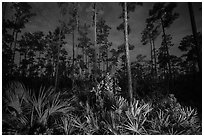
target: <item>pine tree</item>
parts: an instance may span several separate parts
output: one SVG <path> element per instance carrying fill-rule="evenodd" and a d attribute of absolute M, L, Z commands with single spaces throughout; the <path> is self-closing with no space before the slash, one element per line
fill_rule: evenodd
<path fill-rule="evenodd" d="M 175 4 L 177 3 L 168 3 L 167 5 L 164 3 L 156 3 L 155 5 L 154 3 L 153 10 L 152 8 L 149 12 L 150 17 L 151 15 L 151 19 L 154 23 L 155 22 L 159 21 L 160 22 L 159 26 L 161 26 L 163 35 L 162 36 L 163 41 L 164 45 L 164 51 L 167 56 L 167 67 L 168 71 L 167 80 L 167 95 L 171 89 L 172 85 L 172 76 L 170 60 L 169 55 L 170 57 L 169 52 L 167 44 L 166 32 L 165 29 L 169 27 L 173 22 L 175 20 L 178 18 L 179 14 L 173 12 L 177 5 Z"/>
<path fill-rule="evenodd" d="M 188 2 L 188 5 L 190 17 L 192 29 L 193 37 L 195 42 L 197 55 L 197 60 L 199 68 L 199 72 L 203 71 L 202 70 L 202 49 L 201 45 L 199 45 L 198 41 L 197 30 L 195 21 L 193 7 L 192 8 L 192 3 L 190 2 Z"/>
<path fill-rule="evenodd" d="M 133 92 L 132 85 L 132 79 L 131 72 L 130 63 L 129 50 L 128 35 L 128 20 L 127 16 L 128 18 L 127 11 L 127 4 L 125 1 L 124 8 L 124 22 L 125 26 L 124 24 L 125 32 L 125 39 L 126 55 L 127 64 L 128 78 L 128 87 L 129 91 L 130 105 L 132 109 Z"/>

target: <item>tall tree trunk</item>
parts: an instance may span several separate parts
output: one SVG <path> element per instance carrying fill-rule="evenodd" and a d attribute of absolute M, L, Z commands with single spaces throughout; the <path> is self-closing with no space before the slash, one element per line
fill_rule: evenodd
<path fill-rule="evenodd" d="M 10 47 L 12 50 L 12 46 L 13 42 L 15 42 L 15 33 L 17 33 L 17 30 L 14 28 L 13 27 L 12 37 L 14 41 L 13 41 L 10 43 Z M 16 17 L 14 24 L 15 26 L 17 23 L 17 19 Z"/>
<path fill-rule="evenodd" d="M 87 61 L 88 73 L 89 74 L 90 67 L 89 66 L 89 57 L 87 55 Z"/>
<path fill-rule="evenodd" d="M 78 50 L 79 46 L 77 40 L 77 36 L 79 36 L 79 22 L 78 18 L 79 20 L 78 15 L 78 11 L 77 9 L 76 18 L 75 16 L 76 22 L 76 34 L 77 32 L 76 37 L 76 44 L 77 42 L 76 47 L 76 57 L 77 59 L 79 52 L 78 54 L 79 51 Z M 78 9 L 78 3 L 75 4 L 77 4 L 75 8 Z M 81 67 L 80 68 L 81 70 Z"/>
<path fill-rule="evenodd" d="M 57 64 L 56 69 L 55 82 L 55 92 L 59 91 L 58 90 L 59 76 L 59 61 L 60 53 L 61 39 L 61 28 L 59 28 L 59 42 L 57 50 Z"/>
<path fill-rule="evenodd" d="M 82 53 L 83 59 L 83 63 L 86 64 L 85 54 L 84 49 L 84 47 L 82 47 Z"/>
<path fill-rule="evenodd" d="M 98 61 L 97 59 L 98 63 L 98 68 L 100 71 L 101 67 L 101 63 L 100 56 L 100 52 L 98 55 Z"/>
<path fill-rule="evenodd" d="M 127 11 L 127 4 L 125 1 L 124 8 L 124 23 L 125 27 L 124 25 L 125 31 L 125 40 L 126 56 L 127 64 L 128 80 L 128 85 L 129 95 L 130 107 L 132 108 L 133 95 L 132 82 L 131 73 L 130 62 L 129 49 L 128 34 L 128 26 Z"/>
<path fill-rule="evenodd" d="M 73 56 L 72 65 L 72 69 L 74 69 L 75 55 L 75 40 L 74 29 L 73 27 L 72 37 L 73 47 L 72 51 L 73 49 Z"/>
<path fill-rule="evenodd" d="M 88 70 L 88 59 L 86 58 L 88 58 L 86 54 L 85 52 L 85 63 Z"/>
<path fill-rule="evenodd" d="M 108 63 L 109 55 L 108 57 L 109 46 L 107 46 L 107 53 L 106 66 L 106 74 L 108 71 Z"/>
<path fill-rule="evenodd" d="M 153 67 L 153 53 L 152 55 L 153 51 L 153 45 L 151 37 L 149 35 L 150 45 L 150 49 L 151 55 L 150 53 L 151 57 L 151 72 L 152 78 L 154 74 L 153 73 L 154 68 Z"/>
<path fill-rule="evenodd" d="M 13 52 L 11 56 L 12 56 L 12 61 L 14 66 L 15 62 L 15 57 L 16 45 L 18 33 L 16 29 L 14 27 L 13 29 L 12 38 L 15 40 L 10 43 L 10 47 L 12 50 L 12 46 L 13 42 L 14 44 Z M 14 25 L 15 24 L 16 26 L 17 22 L 17 19 L 16 17 Z"/>
<path fill-rule="evenodd" d="M 201 45 L 198 44 L 197 31 L 196 23 L 195 20 L 194 13 L 193 9 L 192 4 L 191 2 L 188 2 L 188 5 L 190 17 L 192 30 L 193 35 L 196 46 L 197 55 L 198 55 L 197 61 L 198 61 L 199 72 L 203 71 L 202 70 L 202 49 Z"/>
<path fill-rule="evenodd" d="M 156 51 L 155 46 L 154 39 L 152 39 L 153 46 L 154 58 L 154 64 L 155 74 L 155 78 L 157 78 L 157 64 L 156 55 Z"/>
<path fill-rule="evenodd" d="M 97 73 L 96 74 L 97 67 L 97 27 L 96 29 L 97 21 L 97 15 L 96 11 L 97 13 L 96 8 L 96 3 L 94 3 L 94 45 L 95 49 L 94 58 L 94 73 L 95 81 L 97 81 L 97 77 L 96 79 L 97 75 L 96 77 Z"/>
<path fill-rule="evenodd" d="M 17 40 L 18 32 L 15 33 L 14 44 L 13 54 L 12 57 L 13 63 L 15 63 L 15 58 L 16 46 Z"/>
<path fill-rule="evenodd" d="M 170 92 L 172 84 L 172 77 L 171 66 L 170 61 L 169 52 L 166 39 L 165 29 L 163 23 L 163 19 L 161 18 L 162 31 L 163 31 L 164 44 L 166 52 L 167 57 L 168 71 L 168 86 L 167 84 L 168 88 L 167 94 Z"/>

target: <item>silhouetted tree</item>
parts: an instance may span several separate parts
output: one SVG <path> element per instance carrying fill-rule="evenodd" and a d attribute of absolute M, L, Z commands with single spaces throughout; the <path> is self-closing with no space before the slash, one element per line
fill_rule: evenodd
<path fill-rule="evenodd" d="M 84 25 L 80 27 L 78 40 L 79 42 L 78 47 L 81 48 L 82 54 L 82 59 L 84 64 L 82 68 L 84 69 L 88 69 L 88 74 L 89 72 L 89 60 L 88 49 L 90 48 L 91 44 L 91 40 L 88 36 L 88 34 L 90 26 L 85 23 Z"/>
<path fill-rule="evenodd" d="M 170 72 L 166 71 L 168 70 L 167 67 L 168 61 L 170 61 L 170 57 L 169 59 L 170 55 L 166 52 L 166 45 L 168 49 L 168 51 L 170 47 L 174 45 L 171 40 L 172 40 L 172 36 L 169 34 L 170 35 L 166 35 L 166 42 L 163 38 L 161 45 L 161 46 L 158 51 L 158 63 L 160 67 L 163 71 L 164 72 L 164 76 Z"/>
<path fill-rule="evenodd" d="M 192 4 L 191 2 L 188 2 L 188 6 L 190 15 L 192 30 L 193 34 L 194 42 L 196 46 L 195 46 L 197 57 L 197 59 L 199 70 L 200 73 L 202 70 L 202 47 L 201 49 L 202 42 L 200 45 L 198 38 L 199 36 L 197 34 L 197 30 L 195 21 L 193 9 Z"/>
<path fill-rule="evenodd" d="M 120 26 L 116 28 L 121 31 L 122 29 L 124 34 L 124 38 L 126 53 L 125 51 L 126 55 L 127 66 L 128 80 L 128 86 L 129 98 L 130 104 L 132 107 L 132 102 L 133 94 L 132 85 L 131 70 L 130 65 L 129 48 L 128 35 L 130 32 L 130 27 L 128 27 L 128 18 L 129 18 L 128 14 L 129 12 L 133 12 L 135 9 L 136 5 L 142 5 L 142 3 L 128 3 L 124 2 L 126 3 L 118 3 L 121 5 L 122 9 L 122 14 L 118 17 L 123 19 L 123 23 L 119 25 Z"/>
<path fill-rule="evenodd" d="M 127 4 L 125 1 L 124 8 L 124 21 L 125 39 L 126 55 L 127 63 L 128 79 L 128 87 L 129 91 L 130 103 L 131 108 L 132 106 L 132 100 L 133 96 L 132 85 L 132 79 L 131 72 L 130 63 L 129 50 L 128 35 L 128 18 L 126 17 L 128 17 L 127 13 L 128 15 L 127 10 Z"/>
<path fill-rule="evenodd" d="M 100 18 L 97 24 L 97 45 L 98 43 L 100 47 L 99 48 L 99 60 L 98 58 L 99 64 L 99 70 L 100 68 L 100 63 L 102 60 L 103 64 L 102 63 L 103 67 L 103 71 L 105 71 L 105 65 L 105 63 L 107 67 L 106 68 L 108 68 L 108 51 L 109 53 L 108 49 L 110 48 L 111 44 L 112 43 L 108 42 L 108 38 L 109 32 L 111 28 L 107 25 L 105 20 L 102 18 Z"/>
<path fill-rule="evenodd" d="M 76 31 L 78 27 L 79 29 L 78 25 L 79 27 L 78 14 L 78 3 L 74 3 L 74 2 L 70 4 L 69 7 L 70 11 L 69 9 L 69 14 L 71 17 L 68 24 L 68 29 L 72 34 L 72 53 L 73 51 L 72 56 L 72 60 L 73 58 L 72 63 L 73 68 L 74 70 L 75 56 L 75 45 L 76 47 L 75 40 L 75 29 Z"/>
<path fill-rule="evenodd" d="M 198 61 L 198 54 L 196 46 L 197 46 L 193 35 L 188 35 L 186 36 L 181 40 L 180 45 L 178 48 L 182 51 L 186 53 L 181 56 L 185 59 L 185 60 L 189 67 L 188 66 L 189 70 L 191 70 L 195 72 L 196 70 L 196 61 L 198 66 L 199 62 Z M 202 35 L 201 33 L 197 33 L 197 43 L 198 45 L 202 45 Z"/>
<path fill-rule="evenodd" d="M 14 66 L 13 57 L 12 59 L 12 54 L 13 52 L 11 46 L 10 48 L 10 44 L 13 40 L 13 36 L 9 33 L 10 29 L 12 29 L 13 26 L 12 25 L 13 23 L 9 20 L 3 20 L 2 23 L 2 73 L 3 77 L 7 77 L 11 76 L 14 70 L 13 71 Z"/>
<path fill-rule="evenodd" d="M 18 35 L 25 26 L 25 25 L 29 20 L 31 17 L 35 15 L 35 14 L 30 12 L 31 8 L 32 8 L 28 3 L 24 2 L 14 2 L 16 3 L 12 3 L 11 9 L 12 8 L 15 10 L 14 19 L 12 22 L 13 22 L 13 28 L 12 33 L 13 41 L 10 46 L 12 46 L 12 44 L 14 44 L 13 47 L 13 62 L 14 62 L 16 47 Z"/>
<path fill-rule="evenodd" d="M 153 76 L 155 73 L 156 78 L 157 76 L 157 59 L 156 61 L 157 56 L 156 55 L 155 42 L 154 42 L 156 38 L 157 38 L 160 33 L 158 30 L 158 26 L 159 25 L 155 26 L 153 21 L 152 18 L 147 18 L 146 21 L 146 28 L 143 30 L 142 35 L 142 39 L 141 41 L 143 45 L 147 45 L 145 44 L 150 43 L 150 47 L 151 63 L 151 68 L 152 68 L 151 72 Z"/>
<path fill-rule="evenodd" d="M 160 21 L 160 27 L 161 25 L 163 35 L 162 36 L 164 44 L 164 51 L 167 53 L 163 53 L 167 55 L 167 59 L 168 71 L 168 78 L 167 93 L 169 92 L 170 88 L 172 74 L 171 73 L 171 66 L 169 56 L 169 52 L 167 44 L 165 28 L 168 28 L 172 24 L 174 20 L 178 18 L 179 14 L 173 12 L 177 5 L 175 4 L 177 3 L 167 3 L 169 4 L 163 3 L 156 3 L 155 5 L 154 3 L 153 10 L 152 8 L 149 12 L 150 17 L 151 15 L 151 20 L 153 20 L 153 22 Z"/>

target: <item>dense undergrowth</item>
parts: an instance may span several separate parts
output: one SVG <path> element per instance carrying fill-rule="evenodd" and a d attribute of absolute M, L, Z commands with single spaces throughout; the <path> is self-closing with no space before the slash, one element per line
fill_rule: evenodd
<path fill-rule="evenodd" d="M 127 99 L 121 96 L 121 88 L 114 83 L 111 77 L 108 74 L 105 79 L 101 81 L 98 85 L 90 89 L 73 88 L 72 90 L 66 90 L 55 93 L 54 88 L 42 88 L 38 91 L 30 90 L 21 83 L 19 82 L 13 82 L 3 89 L 3 99 L 2 134 L 37 134 L 50 135 L 54 134 L 73 135 L 79 134 L 80 135 L 121 135 L 119 134 L 128 135 L 142 135 L 161 134 L 168 135 L 181 134 L 185 135 L 194 134 L 202 134 L 201 120 L 199 118 L 196 109 L 191 107 L 183 106 L 176 99 L 173 94 L 165 95 L 159 94 L 155 91 L 151 96 L 141 99 L 134 99 L 132 109 L 130 106 Z"/>

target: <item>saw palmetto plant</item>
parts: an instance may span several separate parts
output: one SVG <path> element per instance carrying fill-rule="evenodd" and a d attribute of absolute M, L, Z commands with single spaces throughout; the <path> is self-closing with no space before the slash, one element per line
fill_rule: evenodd
<path fill-rule="evenodd" d="M 29 132 L 26 134 L 34 134 L 35 130 L 40 127 L 38 125 L 44 129 L 48 128 L 52 128 L 52 124 L 53 126 L 61 117 L 62 116 L 71 111 L 73 111 L 73 107 L 71 105 L 72 99 L 70 99 L 64 100 L 60 99 L 61 94 L 59 93 L 54 93 L 54 92 L 53 88 L 47 88 L 49 89 L 41 88 L 38 94 L 33 91 L 25 89 L 23 85 L 20 83 L 12 83 L 9 88 L 5 91 L 3 99 L 5 104 L 5 111 L 3 117 L 3 124 L 4 124 L 11 127 L 13 131 L 18 130 L 16 131 L 17 133 L 22 130 Z M 13 123 L 15 122 L 16 124 Z M 28 130 L 23 130 L 26 129 Z M 18 133 L 21 134 L 23 133 Z"/>
<path fill-rule="evenodd" d="M 80 92 L 76 94 L 68 94 L 65 92 L 57 92 L 51 87 L 46 89 L 41 87 L 38 92 L 26 89 L 24 85 L 18 82 L 12 83 L 3 91 L 3 104 L 4 109 L 2 118 L 3 130 L 3 134 L 46 134 L 53 135 L 51 134 L 80 135 L 156 135 L 161 134 L 165 135 L 196 134 L 201 134 L 201 123 L 198 117 L 197 110 L 193 108 L 180 105 L 172 94 L 157 102 L 154 102 L 154 105 L 148 101 L 134 99 L 131 107 L 126 99 L 113 93 L 112 91 L 110 95 L 107 86 L 111 86 L 111 84 L 107 84 L 107 80 L 97 86 L 98 88 L 91 90 L 92 96 L 88 93 L 86 93 L 89 98 L 83 102 L 79 96 Z M 103 84 L 107 88 L 101 88 Z M 88 92 L 87 90 L 82 92 Z"/>

